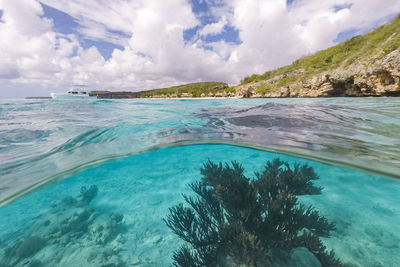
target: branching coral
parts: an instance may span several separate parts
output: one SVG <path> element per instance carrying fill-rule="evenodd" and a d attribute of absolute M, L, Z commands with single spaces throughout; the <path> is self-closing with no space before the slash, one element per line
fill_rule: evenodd
<path fill-rule="evenodd" d="M 182 239 L 191 245 L 185 245 L 175 252 L 173 257 L 175 266 L 274 266 L 278 262 L 288 260 L 291 249 L 304 247 L 317 257 L 322 266 L 340 266 L 341 264 L 332 251 L 328 251 L 321 241 L 319 237 L 329 237 L 330 233 L 334 229 L 334 225 L 330 223 L 311 206 L 305 206 L 298 201 L 298 196 L 320 194 L 322 189 L 314 185 L 313 181 L 319 178 L 312 168 L 306 165 L 297 165 L 291 166 L 286 162 L 277 159 L 267 162 L 263 173 L 256 173 L 255 179 L 250 179 L 245 176 L 243 167 L 237 161 L 230 164 L 215 164 L 210 161 L 206 162 L 201 170 L 202 179 L 190 185 L 191 189 L 196 193 L 196 197 L 183 195 L 190 207 L 180 205 L 170 208 L 170 213 L 165 220 L 166 224 Z"/>

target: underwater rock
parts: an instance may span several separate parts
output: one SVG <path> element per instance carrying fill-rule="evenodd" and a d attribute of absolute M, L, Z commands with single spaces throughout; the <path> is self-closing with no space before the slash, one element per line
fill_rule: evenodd
<path fill-rule="evenodd" d="M 123 217 L 123 215 L 119 213 L 114 213 L 113 211 L 110 215 L 110 218 L 114 221 L 118 223 L 122 221 Z"/>
<path fill-rule="evenodd" d="M 84 186 L 81 188 L 80 193 L 81 193 L 80 197 L 82 200 L 83 201 L 87 203 L 90 203 L 95 196 L 96 198 L 98 191 L 98 187 L 95 185 L 91 185 L 89 189 L 85 189 L 87 188 Z"/>
<path fill-rule="evenodd" d="M 185 245 L 175 252 L 173 256 L 175 266 L 274 266 L 279 262 L 289 262 L 301 260 L 299 266 L 341 266 L 341 262 L 335 258 L 334 251 L 328 251 L 319 237 L 329 237 L 331 231 L 335 229 L 334 225 L 330 223 L 311 206 L 306 206 L 298 201 L 298 196 L 321 194 L 322 188 L 314 185 L 313 181 L 319 178 L 312 168 L 307 165 L 295 164 L 291 166 L 286 162 L 277 159 L 267 162 L 264 171 L 256 174 L 256 178 L 252 179 L 246 177 L 242 166 L 235 161 L 230 165 L 215 164 L 210 161 L 205 163 L 201 171 L 202 176 L 201 180 L 190 185 L 197 197 L 183 195 L 190 207 L 186 207 L 181 204 L 170 208 L 170 213 L 164 221 L 180 238 L 191 246 Z"/>
<path fill-rule="evenodd" d="M 71 217 L 64 219 L 61 223 L 59 230 L 61 233 L 63 235 L 67 233 L 80 233 L 82 234 L 87 231 L 88 223 L 88 221 L 87 221 L 91 214 L 90 213 L 87 209 L 77 209 Z"/>
<path fill-rule="evenodd" d="M 31 236 L 27 238 L 19 245 L 19 246 L 16 252 L 16 256 L 21 259 L 23 259 L 29 257 L 33 255 L 43 248 L 45 246 L 45 242 L 42 238 L 35 236 Z"/>
<path fill-rule="evenodd" d="M 114 213 L 109 214 L 103 214 L 96 218 L 96 219 L 93 223 L 91 233 L 92 231 L 92 237 L 96 244 L 100 245 L 105 244 L 115 239 L 120 232 L 120 224 L 123 218 L 123 214 Z"/>
<path fill-rule="evenodd" d="M 66 206 L 72 206 L 76 204 L 77 202 L 77 200 L 71 196 L 69 196 L 65 197 L 62 201 L 62 205 L 63 204 Z"/>
<path fill-rule="evenodd" d="M 288 261 L 280 264 L 279 266 L 282 267 L 321 267 L 321 264 L 315 256 L 308 249 L 304 247 L 299 247 L 301 248 L 296 248 L 290 251 L 290 257 Z"/>
<path fill-rule="evenodd" d="M 29 267 L 38 267 L 43 266 L 41 261 L 36 259 L 34 260 L 33 260 L 26 266 Z"/>
<path fill-rule="evenodd" d="M 0 267 L 5 266 L 33 266 L 107 266 L 127 266 L 120 258 L 120 254 L 123 246 L 123 242 L 111 242 L 116 239 L 124 240 L 123 233 L 126 231 L 123 222 L 124 215 L 116 212 L 101 212 L 89 205 L 98 192 L 97 186 L 93 185 L 88 188 L 82 187 L 78 196 L 74 197 L 70 196 L 66 197 L 60 201 L 52 203 L 52 208 L 49 212 L 38 217 L 23 229 L 21 229 L 22 233 L 18 233 L 18 236 L 29 236 L 23 240 L 16 240 L 10 243 L 0 256 Z"/>

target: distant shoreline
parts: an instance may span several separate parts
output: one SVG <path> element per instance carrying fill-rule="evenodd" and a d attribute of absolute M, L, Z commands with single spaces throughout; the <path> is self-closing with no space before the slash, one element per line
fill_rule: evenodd
<path fill-rule="evenodd" d="M 52 99 L 52 97 L 48 97 L 38 96 L 34 96 L 32 97 L 25 97 L 25 99 Z"/>
<path fill-rule="evenodd" d="M 178 99 L 241 99 L 244 97 L 176 97 L 178 98 L 166 97 L 163 98 L 159 97 L 139 97 L 133 98 L 135 97 L 127 98 L 98 98 L 94 96 L 87 98 L 90 99 L 103 100 L 122 99 L 163 99 L 163 100 L 167 99 L 171 99 L 175 100 Z M 26 97 L 23 99 L 54 99 L 51 97 Z M 71 101 L 73 98 L 74 97 L 71 97 Z"/>
<path fill-rule="evenodd" d="M 136 99 L 141 100 L 148 99 L 155 100 L 153 99 L 168 100 L 168 99 L 175 100 L 187 100 L 202 99 L 206 100 L 225 99 L 288 99 L 303 98 L 301 99 L 308 98 L 312 99 L 315 98 L 376 98 L 395 97 L 399 96 L 376 95 L 369 96 L 367 95 L 365 96 L 307 96 L 285 97 L 257 97 L 253 96 L 249 97 L 241 97 L 237 96 L 233 97 L 176 97 L 178 98 L 166 97 L 163 98 L 159 97 L 132 97 L 126 98 L 128 97 L 120 98 L 98 98 L 94 96 L 88 98 L 88 99 L 99 100 L 103 100 L 132 99 Z M 49 100 L 54 98 L 50 97 L 26 97 L 23 99 L 30 100 L 44 100 L 48 99 Z M 67 100 L 74 100 L 72 98 Z"/>

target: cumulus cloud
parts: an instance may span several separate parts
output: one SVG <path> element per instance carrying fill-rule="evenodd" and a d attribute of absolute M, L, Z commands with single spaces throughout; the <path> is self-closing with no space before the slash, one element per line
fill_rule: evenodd
<path fill-rule="evenodd" d="M 329 1 L 309 0 L 295 0 L 289 8 L 284 0 L 271 0 L 257 1 L 235 0 L 229 4 L 234 11 L 231 24 L 239 30 L 239 36 L 242 42 L 232 54 L 231 60 L 242 66 L 248 64 L 248 68 L 238 67 L 243 76 L 253 73 L 262 73 L 266 70 L 276 68 L 289 63 L 298 58 L 328 47 L 334 44 L 334 40 L 340 32 L 350 29 L 370 28 L 374 26 L 377 21 L 400 10 L 400 2 L 395 0 L 387 0 L 383 1 L 367 0 L 351 1 L 352 5 L 349 5 L 349 1 L 333 0 Z M 338 11 L 337 6 L 344 7 Z"/>
<path fill-rule="evenodd" d="M 221 20 L 218 21 L 218 22 L 205 25 L 200 31 L 199 34 L 202 36 L 212 35 L 216 35 L 222 32 L 224 28 L 227 24 L 227 20 L 225 16 L 222 16 Z"/>
<path fill-rule="evenodd" d="M 200 16 L 188 0 L 116 0 L 112 1 L 100 0 L 55 0 L 0 0 L 1 19 L 0 26 L 0 95 L 7 95 L 12 88 L 33 88 L 44 87 L 50 90 L 66 90 L 71 83 L 85 84 L 99 89 L 122 90 L 139 90 L 169 86 L 190 82 L 215 80 L 236 83 L 245 76 L 254 73 L 261 73 L 288 63 L 300 57 L 331 46 L 339 33 L 351 29 L 370 29 L 378 23 L 386 22 L 389 17 L 400 11 L 400 2 L 396 0 L 295 0 L 289 7 L 286 0 L 201 0 L 210 5 L 206 15 L 213 17 L 213 23 L 203 24 Z M 74 34 L 63 34 L 56 32 L 52 19 L 45 16 L 41 3 L 48 5 L 70 15 L 79 25 Z M 115 49 L 107 61 L 96 47 L 83 48 L 79 40 L 83 37 L 90 40 L 103 41 L 122 46 L 123 49 Z M 240 43 L 230 43 L 223 40 L 208 42 L 204 38 L 208 36 L 217 36 L 225 30 L 227 25 L 238 31 Z M 183 38 L 185 30 L 199 28 L 196 39 L 188 41 Z"/>
<path fill-rule="evenodd" d="M 109 41 L 122 45 L 126 44 L 127 39 L 130 37 L 134 18 L 135 19 L 137 10 L 143 7 L 142 1 L 133 1 L 115 0 L 111 1 L 103 0 L 88 0 L 84 1 L 76 0 L 63 0 L 59 1 L 49 0 L 41 0 L 40 2 L 68 14 L 74 18 L 76 22 L 80 24 L 79 32 L 89 39 Z M 117 32 L 121 34 L 114 34 Z"/>
<path fill-rule="evenodd" d="M 41 6 L 38 2 L 27 0 L 12 1 L 0 0 L 0 7 L 3 11 L 2 20 L 0 24 L 0 64 L 2 84 L 10 83 L 19 84 L 37 83 L 46 84 L 62 83 L 61 79 L 54 81 L 54 78 L 59 78 L 67 73 L 70 67 L 69 61 L 69 57 L 74 49 L 78 49 L 79 45 L 74 36 L 66 36 L 55 33 L 52 28 L 52 21 L 43 17 L 43 11 Z"/>

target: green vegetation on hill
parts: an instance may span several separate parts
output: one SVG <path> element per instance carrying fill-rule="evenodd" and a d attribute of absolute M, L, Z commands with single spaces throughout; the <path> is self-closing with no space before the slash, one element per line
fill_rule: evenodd
<path fill-rule="evenodd" d="M 354 62 L 367 59 L 373 56 L 380 58 L 388 54 L 394 50 L 400 47 L 400 14 L 390 23 L 382 26 L 362 36 L 356 36 L 346 41 L 322 51 L 318 52 L 313 55 L 302 58 L 295 61 L 290 65 L 282 67 L 278 69 L 266 72 L 260 75 L 256 74 L 246 77 L 241 82 L 241 84 L 263 81 L 278 77 L 274 82 L 260 85 L 257 89 L 257 93 L 267 93 L 284 86 L 298 82 L 305 81 L 314 75 L 322 72 L 340 67 L 346 68 Z"/>
<path fill-rule="evenodd" d="M 201 82 L 199 83 L 193 83 L 177 86 L 167 88 L 155 89 L 146 91 L 138 92 L 138 97 L 165 97 L 197 97 L 204 96 L 208 96 L 212 94 L 214 96 L 218 93 L 235 93 L 235 87 L 228 87 L 227 83 L 217 82 Z"/>

